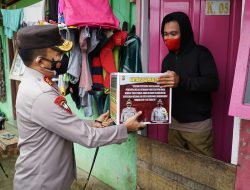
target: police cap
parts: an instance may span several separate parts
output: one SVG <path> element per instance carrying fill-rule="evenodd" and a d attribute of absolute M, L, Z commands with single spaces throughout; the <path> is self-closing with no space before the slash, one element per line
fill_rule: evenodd
<path fill-rule="evenodd" d="M 32 26 L 28 26 L 20 29 L 17 33 L 17 47 L 20 49 L 32 49 L 53 48 L 59 51 L 65 52 L 70 51 L 73 45 L 71 41 L 63 39 L 59 32 L 59 28 L 55 25 L 34 25 Z"/>

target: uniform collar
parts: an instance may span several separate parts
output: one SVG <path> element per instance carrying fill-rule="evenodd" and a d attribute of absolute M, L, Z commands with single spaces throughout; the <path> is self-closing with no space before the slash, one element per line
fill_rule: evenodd
<path fill-rule="evenodd" d="M 43 74 L 36 70 L 28 67 L 25 68 L 24 78 L 28 78 L 26 79 L 31 80 L 35 79 L 35 81 L 44 81 L 41 83 L 45 82 L 47 87 L 48 84 L 52 89 L 58 93 L 59 93 L 58 90 L 57 86 L 53 83 L 51 79 L 47 77 Z"/>
<path fill-rule="evenodd" d="M 41 78 L 45 77 L 43 76 L 45 75 L 36 70 L 28 67 L 26 67 L 25 70 L 24 77 L 26 78 L 30 77 Z"/>

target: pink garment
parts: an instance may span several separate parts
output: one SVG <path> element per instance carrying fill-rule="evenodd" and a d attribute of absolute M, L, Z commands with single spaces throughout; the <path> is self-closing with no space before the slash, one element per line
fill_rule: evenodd
<path fill-rule="evenodd" d="M 108 28 L 119 29 L 119 21 L 115 16 L 113 13 L 109 3 L 109 0 L 61 0 L 60 3 L 60 11 L 62 11 L 65 19 L 65 24 L 68 26 L 87 26 L 92 27 L 101 26 L 105 28 Z"/>
<path fill-rule="evenodd" d="M 80 35 L 79 42 L 82 54 L 82 62 L 81 73 L 79 86 L 80 88 L 84 88 L 85 91 L 90 91 L 92 88 L 92 79 L 91 77 L 89 65 L 87 63 L 87 53 L 86 55 L 87 47 L 87 40 L 86 40 L 89 36 L 89 31 L 86 30 L 86 28 L 84 28 L 80 31 Z"/>

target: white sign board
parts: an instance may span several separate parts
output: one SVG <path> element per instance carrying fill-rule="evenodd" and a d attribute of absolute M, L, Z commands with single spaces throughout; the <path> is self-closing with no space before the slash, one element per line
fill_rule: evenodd
<path fill-rule="evenodd" d="M 17 52 L 15 52 L 15 56 L 13 61 L 10 73 L 9 78 L 15 80 L 21 80 L 23 75 L 25 71 L 25 66 L 21 58 Z"/>
<path fill-rule="evenodd" d="M 206 15 L 230 15 L 230 0 L 207 0 L 206 3 Z"/>

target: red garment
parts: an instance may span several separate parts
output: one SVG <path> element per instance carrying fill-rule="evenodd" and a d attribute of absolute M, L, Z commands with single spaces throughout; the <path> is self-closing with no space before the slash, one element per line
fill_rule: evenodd
<path fill-rule="evenodd" d="M 106 76 L 103 83 L 105 88 L 110 88 L 110 73 L 115 72 L 117 72 L 116 65 L 115 67 L 115 62 L 112 51 L 115 46 L 120 46 L 124 45 L 125 42 L 127 37 L 127 32 L 123 31 L 117 31 L 119 32 L 115 32 L 111 38 L 110 37 L 109 41 L 103 48 L 100 52 L 100 58 L 101 64 L 103 68 L 106 72 Z"/>
<path fill-rule="evenodd" d="M 101 26 L 105 28 L 108 28 L 119 29 L 119 21 L 115 16 L 112 11 L 111 7 L 109 3 L 109 0 L 60 0 L 60 4 L 59 8 L 61 12 L 63 12 L 65 23 L 68 26 L 87 26 L 92 27 Z"/>
<path fill-rule="evenodd" d="M 113 72 L 117 72 L 113 55 L 112 50 L 114 47 L 114 41 L 112 37 L 111 37 L 109 41 L 103 48 L 100 52 L 100 56 L 101 64 L 103 68 L 106 72 L 106 76 L 103 84 L 105 88 L 109 88 L 110 84 L 110 73 Z"/>
<path fill-rule="evenodd" d="M 110 87 L 110 73 L 115 72 L 117 72 L 116 65 L 115 67 L 115 62 L 112 51 L 115 46 L 119 46 L 124 45 L 125 42 L 127 37 L 127 32 L 121 31 L 119 31 L 114 33 L 105 46 L 101 49 L 100 53 L 100 57 L 94 57 L 92 61 L 92 75 L 93 85 L 93 89 L 96 89 L 104 87 L 109 89 Z M 106 73 L 106 76 L 103 82 L 102 68 L 103 69 L 104 69 Z"/>
<path fill-rule="evenodd" d="M 92 77 L 93 85 L 93 89 L 102 89 L 103 87 L 103 80 L 102 69 L 100 59 L 99 57 L 94 57 L 92 61 Z"/>

